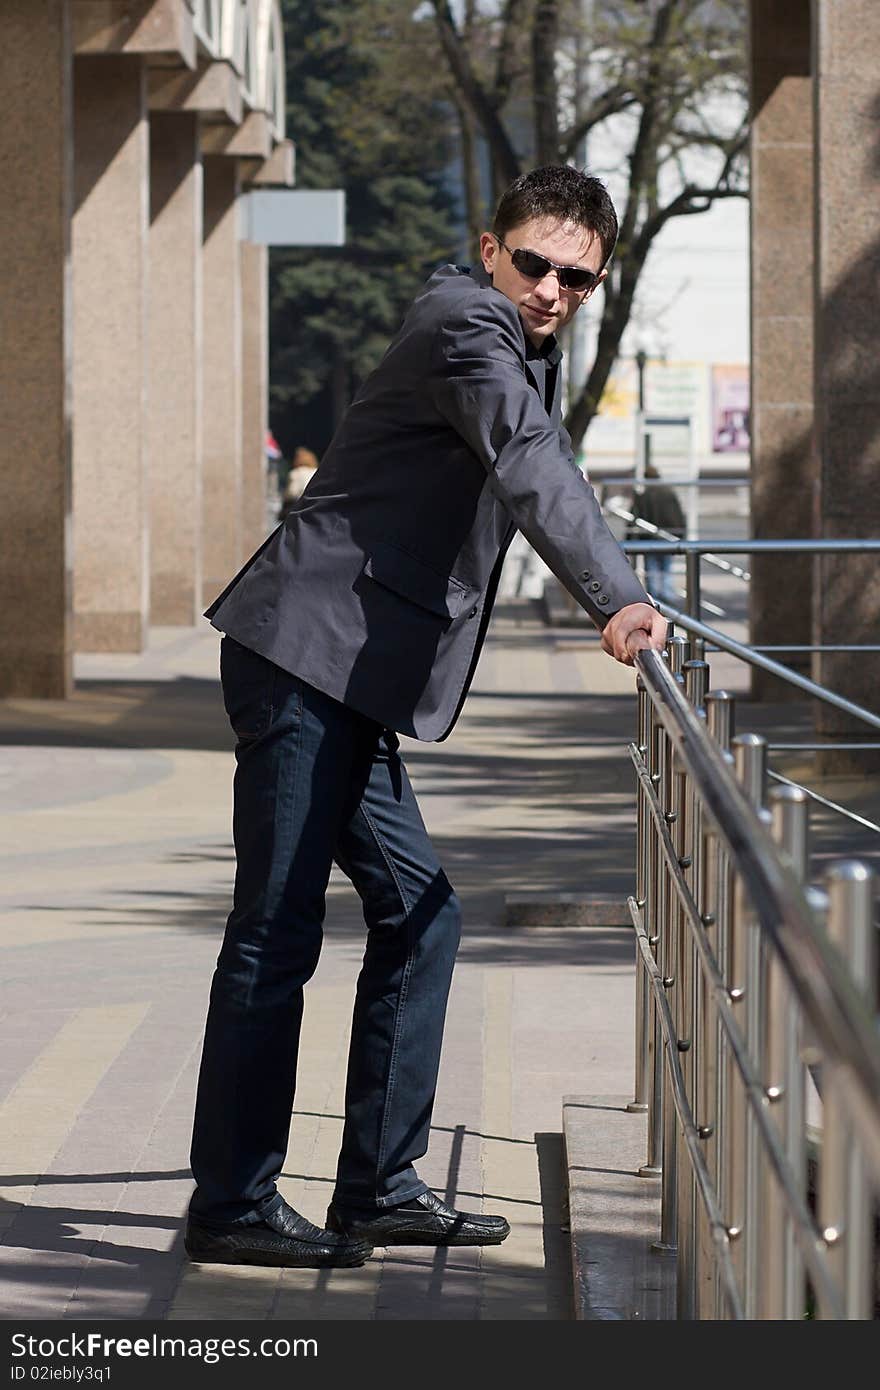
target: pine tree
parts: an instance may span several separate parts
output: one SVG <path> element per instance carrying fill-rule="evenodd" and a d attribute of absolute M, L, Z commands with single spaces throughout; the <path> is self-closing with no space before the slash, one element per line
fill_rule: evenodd
<path fill-rule="evenodd" d="M 403 54 L 390 42 L 383 42 L 380 5 L 362 0 L 283 0 L 287 57 L 288 133 L 296 142 L 298 188 L 345 188 L 347 205 L 346 246 L 337 248 L 275 250 L 270 258 L 270 393 L 273 428 L 286 455 L 301 443 L 321 454 L 357 386 L 377 363 L 419 287 L 437 265 L 454 258 L 457 239 L 453 193 L 449 186 L 448 108 L 429 93 L 417 101 L 402 99 L 398 68 Z"/>

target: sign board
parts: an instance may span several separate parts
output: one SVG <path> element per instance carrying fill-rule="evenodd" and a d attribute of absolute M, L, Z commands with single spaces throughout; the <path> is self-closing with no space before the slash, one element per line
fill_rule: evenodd
<path fill-rule="evenodd" d="M 267 189 L 250 191 L 243 200 L 242 235 L 246 240 L 269 246 L 297 246 L 304 247 L 341 246 L 345 244 L 345 193 L 344 189 L 316 190 Z"/>
<path fill-rule="evenodd" d="M 749 369 L 746 365 L 712 365 L 712 448 L 714 453 L 729 452 L 747 453 L 750 445 L 749 394 L 750 390 Z"/>

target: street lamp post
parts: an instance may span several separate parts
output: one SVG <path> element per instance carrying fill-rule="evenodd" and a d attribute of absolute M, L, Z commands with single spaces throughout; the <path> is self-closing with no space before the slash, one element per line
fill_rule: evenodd
<path fill-rule="evenodd" d="M 645 476 L 646 452 L 645 417 L 645 371 L 647 360 L 647 353 L 641 348 L 636 352 L 635 357 L 638 373 L 638 404 L 635 420 L 635 474 L 637 486 L 642 484 Z"/>

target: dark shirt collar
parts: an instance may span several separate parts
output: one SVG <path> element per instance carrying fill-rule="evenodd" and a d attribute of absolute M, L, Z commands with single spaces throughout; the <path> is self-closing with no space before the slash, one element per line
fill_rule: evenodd
<path fill-rule="evenodd" d="M 531 339 L 526 334 L 526 356 L 527 360 L 543 359 L 548 367 L 556 366 L 562 358 L 563 354 L 554 335 L 550 336 L 543 341 L 540 348 L 534 345 Z"/>
<path fill-rule="evenodd" d="M 526 346 L 526 359 L 532 361 L 543 359 L 548 367 L 556 367 L 562 359 L 563 354 L 555 336 L 551 335 L 541 343 L 541 347 L 536 347 L 523 328 Z M 470 269 L 460 267 L 464 272 L 469 274 L 481 287 L 486 288 L 492 287 L 492 279 L 481 264 Z"/>

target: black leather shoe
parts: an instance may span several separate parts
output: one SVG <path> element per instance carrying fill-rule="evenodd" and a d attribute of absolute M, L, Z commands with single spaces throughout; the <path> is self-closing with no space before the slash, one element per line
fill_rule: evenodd
<path fill-rule="evenodd" d="M 279 1206 L 259 1222 L 246 1225 L 229 1223 L 210 1223 L 190 1214 L 187 1221 L 184 1242 L 187 1253 L 194 1262 L 279 1266 L 308 1268 L 361 1266 L 373 1252 L 368 1241 L 322 1230 L 301 1216 L 282 1200 Z"/>
<path fill-rule="evenodd" d="M 427 1191 L 403 1204 L 367 1215 L 348 1211 L 332 1203 L 328 1209 L 326 1223 L 328 1229 L 354 1239 L 361 1238 L 375 1245 L 485 1245 L 500 1244 L 510 1232 L 509 1224 L 503 1217 L 459 1212 L 447 1205 L 431 1191 Z"/>

